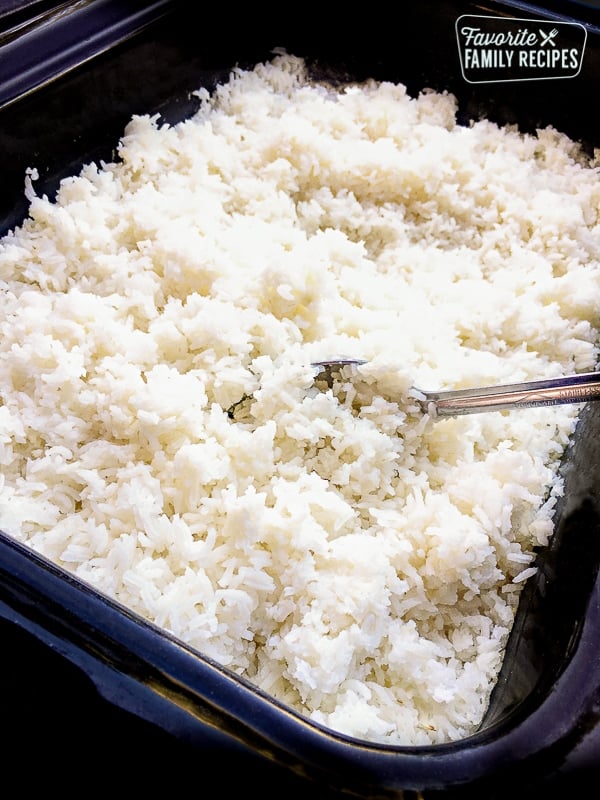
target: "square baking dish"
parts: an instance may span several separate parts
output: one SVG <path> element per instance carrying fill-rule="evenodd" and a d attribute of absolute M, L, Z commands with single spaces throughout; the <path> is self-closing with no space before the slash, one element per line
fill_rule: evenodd
<path fill-rule="evenodd" d="M 176 123 L 198 108 L 194 90 L 224 82 L 234 66 L 250 67 L 271 57 L 275 47 L 305 58 L 318 75 L 400 81 L 415 95 L 425 86 L 455 93 L 463 122 L 484 117 L 528 131 L 551 124 L 591 150 L 600 143 L 593 107 L 600 87 L 600 35 L 594 10 L 581 3 L 558 4 L 546 9 L 524 3 L 422 2 L 402 11 L 400 24 L 390 26 L 387 11 L 372 9 L 368 19 L 350 19 L 344 31 L 333 23 L 304 20 L 262 25 L 259 17 L 239 12 L 237 33 L 229 31 L 227 9 L 202 11 L 202 36 L 190 20 L 185 2 L 119 3 L 94 0 L 81 3 L 34 3 L 35 15 L 0 18 L 0 150 L 2 182 L 0 189 L 0 236 L 23 221 L 28 204 L 23 191 L 25 171 L 34 164 L 40 173 L 36 191 L 52 196 L 60 181 L 91 161 L 111 160 L 124 127 L 133 114 L 159 113 L 164 121 Z M 498 792 L 525 778 L 553 773 L 581 751 L 590 764 L 600 760 L 600 407 L 587 405 L 564 459 L 565 493 L 557 508 L 555 536 L 537 556 L 537 572 L 523 591 L 498 683 L 480 731 L 464 740 L 436 746 L 392 747 L 357 741 L 312 724 L 228 671 L 94 590 L 4 534 L 0 534 L 0 615 L 29 631 L 84 671 L 107 701 L 157 725 L 198 750 L 215 747 L 234 757 L 271 761 L 311 782 L 359 797 L 400 797 L 403 793 L 469 790 L 477 797 L 490 785 Z M 586 36 L 584 60 L 578 75 L 560 80 L 476 82 L 465 80 L 457 45 L 456 20 L 466 14 L 579 23 Z"/>

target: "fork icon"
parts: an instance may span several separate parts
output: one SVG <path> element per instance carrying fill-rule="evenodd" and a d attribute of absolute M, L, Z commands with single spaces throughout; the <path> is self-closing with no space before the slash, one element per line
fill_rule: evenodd
<path fill-rule="evenodd" d="M 554 28 L 547 34 L 541 29 L 539 29 L 540 34 L 542 38 L 541 45 L 543 48 L 546 44 L 550 44 L 554 47 L 556 46 L 553 40 L 558 34 L 558 29 Z"/>

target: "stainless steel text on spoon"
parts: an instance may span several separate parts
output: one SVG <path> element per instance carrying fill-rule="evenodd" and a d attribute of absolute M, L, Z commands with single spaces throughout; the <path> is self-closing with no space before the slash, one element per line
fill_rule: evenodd
<path fill-rule="evenodd" d="M 454 390 L 432 391 L 424 391 L 415 387 L 416 391 L 423 396 L 422 399 L 415 398 L 420 405 L 424 413 L 429 413 L 433 417 L 444 417 L 462 415 L 488 411 L 579 403 L 600 399 L 600 372 L 588 372 L 549 379 L 542 379 L 510 384 Z M 330 386 L 335 373 L 348 366 L 359 366 L 367 362 L 360 359 L 342 358 L 313 362 L 312 366 L 320 371 L 316 377 L 326 380 Z"/>

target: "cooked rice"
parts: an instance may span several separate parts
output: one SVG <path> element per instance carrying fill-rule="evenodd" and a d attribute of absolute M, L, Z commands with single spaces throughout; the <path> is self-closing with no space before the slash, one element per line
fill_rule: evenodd
<path fill-rule="evenodd" d="M 600 191 L 597 169 L 566 136 L 550 128 L 531 135 L 485 121 L 459 126 L 453 96 L 426 91 L 411 98 L 403 85 L 375 82 L 338 88 L 312 83 L 301 59 L 282 54 L 252 70 L 237 70 L 211 94 L 201 89 L 199 111 L 178 125 L 163 124 L 158 116 L 135 116 L 125 130 L 115 163 L 90 164 L 61 184 L 56 200 L 35 194 L 35 169 L 28 178 L 29 218 L 0 241 L 0 527 L 36 551 L 320 724 L 374 742 L 415 745 L 456 740 L 475 731 L 489 703 L 522 587 L 533 572 L 534 548 L 548 544 L 562 482 L 556 470 L 581 408 L 577 405 L 491 413 L 434 421 L 419 414 L 412 386 L 434 389 L 511 382 L 594 369 L 598 346 Z M 330 390 L 314 386 L 312 361 L 342 354 L 366 359 L 368 364 Z"/>

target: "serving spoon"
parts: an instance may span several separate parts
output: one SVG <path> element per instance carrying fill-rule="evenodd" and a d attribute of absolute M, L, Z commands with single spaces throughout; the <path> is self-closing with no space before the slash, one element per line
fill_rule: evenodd
<path fill-rule="evenodd" d="M 488 411 L 579 403 L 600 399 L 600 372 L 588 372 L 554 378 L 491 386 L 452 390 L 432 391 L 415 390 L 421 397 L 414 398 L 424 413 L 428 413 L 432 418 L 457 416 Z M 334 376 L 345 367 L 356 367 L 368 362 L 361 359 L 339 358 L 314 362 L 310 365 L 318 370 L 315 380 L 325 380 L 329 386 L 333 386 Z"/>

